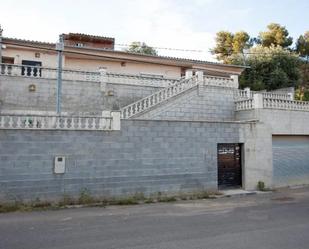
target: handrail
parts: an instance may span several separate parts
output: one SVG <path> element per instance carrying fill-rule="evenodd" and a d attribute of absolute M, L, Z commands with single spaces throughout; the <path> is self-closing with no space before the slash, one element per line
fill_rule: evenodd
<path fill-rule="evenodd" d="M 168 86 L 163 89 L 148 96 L 129 105 L 122 108 L 121 111 L 121 118 L 123 118 L 127 119 L 131 117 L 147 110 L 154 106 L 183 92 L 197 85 L 198 83 L 197 78 L 198 77 L 194 76 L 193 77 L 188 79 L 184 79 L 172 85 Z"/>

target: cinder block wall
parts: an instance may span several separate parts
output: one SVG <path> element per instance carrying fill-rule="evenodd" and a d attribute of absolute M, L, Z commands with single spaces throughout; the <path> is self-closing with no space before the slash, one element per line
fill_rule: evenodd
<path fill-rule="evenodd" d="M 150 94 L 161 89 L 157 87 L 140 86 L 120 84 L 107 84 L 107 91 L 103 93 L 100 89 L 100 84 L 93 82 L 71 81 L 63 81 L 62 90 L 62 108 L 64 112 L 75 113 L 100 114 L 104 110 L 118 109 Z M 40 79 L 5 76 L 0 76 L 0 111 L 21 110 L 27 110 L 54 111 L 56 107 L 56 80 L 48 79 Z M 34 92 L 29 91 L 29 85 L 34 84 L 36 88 Z"/>
<path fill-rule="evenodd" d="M 77 197 L 82 189 L 87 188 L 93 196 L 124 196 L 139 193 L 149 194 L 158 192 L 169 193 L 217 189 L 217 143 L 239 143 L 239 131 L 249 124 L 228 122 L 224 123 L 209 122 L 123 120 L 121 131 L 41 131 L 19 130 L 0 130 L 0 200 L 32 200 L 37 198 L 50 200 L 60 198 L 65 194 Z M 62 175 L 53 174 L 53 161 L 55 156 L 66 156 L 66 173 Z"/>
<path fill-rule="evenodd" d="M 137 118 L 150 119 L 189 120 L 217 120 L 228 121 L 235 120 L 234 93 L 236 89 L 210 86 L 199 86 L 172 98 L 158 106 L 156 106 L 152 109 L 144 113 L 140 114 Z"/>

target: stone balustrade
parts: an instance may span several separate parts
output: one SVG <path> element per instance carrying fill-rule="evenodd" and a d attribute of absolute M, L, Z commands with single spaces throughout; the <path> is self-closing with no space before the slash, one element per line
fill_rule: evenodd
<path fill-rule="evenodd" d="M 238 83 L 235 82 L 234 79 L 225 77 L 221 77 L 205 75 L 203 78 L 203 84 L 206 85 L 214 86 L 223 87 L 237 88 L 238 87 Z"/>
<path fill-rule="evenodd" d="M 120 130 L 120 115 L 115 115 L 112 113 L 108 116 L 59 116 L 37 115 L 28 115 L 0 114 L 0 129 L 19 129 L 42 130 Z"/>
<path fill-rule="evenodd" d="M 293 96 L 292 96 L 288 94 L 281 94 L 270 92 L 259 92 L 255 91 L 247 90 L 238 89 L 235 93 L 235 99 L 238 100 L 242 100 L 250 98 L 253 98 L 253 95 L 256 94 L 262 94 L 264 98 L 278 99 L 285 100 L 293 100 Z"/>
<path fill-rule="evenodd" d="M 179 81 L 179 79 L 171 79 L 151 77 L 142 76 L 130 74 L 123 74 L 108 72 L 104 69 L 103 71 L 98 70 L 97 72 L 93 71 L 86 71 L 76 70 L 62 69 L 62 79 L 65 80 L 95 82 L 135 85 L 157 87 L 166 87 L 175 83 Z M 34 78 L 57 79 L 57 68 L 48 68 L 44 67 L 23 65 L 9 64 L 0 64 L 0 75 L 12 76 L 27 77 Z"/>
<path fill-rule="evenodd" d="M 286 110 L 305 111 L 309 111 L 309 102 L 305 101 L 297 101 L 289 99 L 285 99 L 288 95 L 281 94 L 265 93 L 255 93 L 257 94 L 253 94 L 253 98 L 242 99 L 238 100 L 235 101 L 235 107 L 236 111 L 248 110 L 257 109 L 277 109 Z"/>
<path fill-rule="evenodd" d="M 235 105 L 236 111 L 246 110 L 250 110 L 254 108 L 254 103 L 253 99 L 245 99 L 243 100 L 235 101 Z"/>
<path fill-rule="evenodd" d="M 274 99 L 285 100 L 293 100 L 293 96 L 292 96 L 288 94 L 281 94 L 269 92 L 264 92 L 262 93 L 264 98 Z"/>
<path fill-rule="evenodd" d="M 9 64 L 0 64 L 0 75 L 25 77 L 36 78 L 57 79 L 57 69 L 53 68 L 49 68 L 36 66 L 23 65 Z M 100 80 L 100 72 L 91 72 L 76 70 L 68 70 L 64 69 L 62 72 L 62 76 L 63 80 L 71 80 L 82 81 L 99 82 Z"/>
<path fill-rule="evenodd" d="M 249 98 L 253 98 L 253 92 L 249 90 L 247 90 L 237 89 L 234 93 L 234 98 L 236 101 L 241 100 L 245 100 Z"/>
<path fill-rule="evenodd" d="M 161 103 L 166 100 L 175 96 L 199 84 L 197 77 L 193 77 L 188 79 L 183 79 L 178 82 L 163 89 L 151 95 L 144 98 L 125 107 L 121 109 L 121 118 L 127 119 L 133 116 L 143 112 L 152 107 Z"/>
<path fill-rule="evenodd" d="M 305 111 L 309 111 L 309 102 L 305 101 L 285 100 L 281 99 L 269 98 L 265 98 L 264 96 L 263 101 L 263 108 L 270 109 L 277 109 L 290 110 Z"/>

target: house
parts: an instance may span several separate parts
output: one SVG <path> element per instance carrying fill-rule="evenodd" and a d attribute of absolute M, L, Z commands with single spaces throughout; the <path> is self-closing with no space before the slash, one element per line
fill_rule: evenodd
<path fill-rule="evenodd" d="M 114 50 L 115 43 L 115 39 L 106 37 L 82 34 L 70 33 L 68 34 L 63 34 L 64 44 L 65 49 L 64 52 L 63 64 L 65 69 L 91 71 L 96 71 L 100 68 L 105 68 L 109 72 L 130 74 L 159 77 L 164 78 L 179 78 L 185 75 L 186 70 L 202 70 L 207 74 L 221 76 L 239 75 L 242 71 L 244 67 L 229 65 L 225 65 L 212 62 L 203 61 L 169 57 L 140 54 Z M 3 37 L 2 42 L 5 47 L 2 52 L 2 63 L 34 66 L 49 67 L 53 68 L 57 67 L 57 53 L 55 49 L 55 43 L 50 43 Z"/>
<path fill-rule="evenodd" d="M 309 103 L 294 100 L 292 95 L 286 92 L 257 92 L 239 89 L 237 76 L 243 71 L 243 67 L 175 58 L 141 55 L 113 50 L 114 40 L 106 38 L 72 34 L 67 36 L 64 61 L 62 101 L 63 111 L 60 115 L 54 115 L 57 79 L 56 56 L 53 44 L 49 44 L 4 38 L 4 58 L 15 58 L 8 64 L 1 64 L 0 89 L 0 201 L 15 200 L 56 200 L 65 195 L 76 197 L 86 188 L 92 195 L 100 197 L 130 196 L 139 193 L 150 195 L 158 193 L 174 194 L 216 190 L 228 187 L 255 190 L 259 181 L 271 188 L 309 184 L 309 166 L 307 158 L 309 151 Z M 40 66 L 23 64 L 23 60 L 40 62 Z M 89 48 L 99 40 L 102 48 Z M 36 60 L 36 53 L 40 54 Z"/>

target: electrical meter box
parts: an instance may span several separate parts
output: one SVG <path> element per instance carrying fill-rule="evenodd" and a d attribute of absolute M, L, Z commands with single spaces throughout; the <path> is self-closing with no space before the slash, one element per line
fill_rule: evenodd
<path fill-rule="evenodd" d="M 54 173 L 57 174 L 64 174 L 65 172 L 65 157 L 63 156 L 56 156 L 54 160 Z"/>

